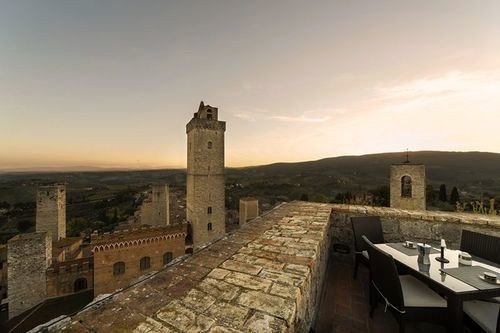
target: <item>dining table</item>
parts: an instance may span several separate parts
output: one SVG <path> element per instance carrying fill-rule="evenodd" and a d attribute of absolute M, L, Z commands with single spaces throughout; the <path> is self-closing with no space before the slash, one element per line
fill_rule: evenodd
<path fill-rule="evenodd" d="M 472 256 L 472 260 L 471 265 L 462 265 L 459 261 L 459 255 L 462 251 L 447 249 L 444 250 L 444 257 L 450 262 L 444 263 L 435 259 L 441 257 L 441 249 L 434 247 L 429 256 L 429 264 L 423 265 L 421 260 L 419 260 L 418 251 L 416 247 L 412 249 L 408 248 L 402 243 L 384 243 L 382 244 L 374 244 L 377 248 L 386 253 L 391 255 L 399 266 L 407 273 L 412 275 L 426 284 L 438 293 L 446 298 L 447 302 L 447 332 L 460 333 L 464 331 L 463 316 L 463 302 L 472 300 L 485 299 L 489 299 L 500 296 L 500 285 L 483 281 L 481 277 L 484 271 L 492 272 L 500 276 L 500 265 Z"/>

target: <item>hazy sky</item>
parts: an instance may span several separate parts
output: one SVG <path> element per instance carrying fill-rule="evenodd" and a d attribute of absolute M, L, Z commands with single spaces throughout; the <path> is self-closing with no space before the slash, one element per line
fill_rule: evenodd
<path fill-rule="evenodd" d="M 440 0 L 418 1 L 289 1 L 207 0 L 199 1 L 97 0 L 23 1 L 0 0 L 0 169 L 20 167 L 86 165 L 113 167 L 143 167 L 186 166 L 186 125 L 201 100 L 219 108 L 220 119 L 227 121 L 226 144 L 226 163 L 230 166 L 252 165 L 280 161 L 308 160 L 340 155 L 409 150 L 475 150 L 500 152 L 500 1 Z"/>

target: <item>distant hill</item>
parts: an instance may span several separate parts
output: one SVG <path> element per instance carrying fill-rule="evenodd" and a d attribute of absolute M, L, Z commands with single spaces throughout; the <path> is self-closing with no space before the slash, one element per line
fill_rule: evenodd
<path fill-rule="evenodd" d="M 292 184 L 296 187 L 307 187 L 309 193 L 322 193 L 330 195 L 340 191 L 363 191 L 388 184 L 390 164 L 404 162 L 406 153 L 398 153 L 386 153 L 357 156 L 346 156 L 327 158 L 315 161 L 288 163 L 276 163 L 267 165 L 238 168 L 227 168 L 226 173 L 226 184 L 239 183 L 244 185 L 250 194 L 254 191 L 263 191 L 263 187 Z M 167 169 L 165 170 L 132 170 L 128 171 L 104 170 L 81 172 L 70 171 L 60 172 L 42 172 L 10 173 L 0 174 L 0 201 L 8 199 L 15 191 L 17 199 L 23 201 L 34 197 L 34 192 L 37 184 L 56 182 L 67 182 L 70 188 L 75 190 L 79 188 L 104 185 L 143 186 L 149 183 L 168 183 L 174 186 L 185 187 L 186 169 Z M 477 195 L 487 192 L 500 196 L 500 154 L 481 152 L 455 152 L 421 151 L 419 152 L 410 152 L 411 163 L 421 163 L 426 165 L 428 183 L 437 186 L 443 182 L 450 188 L 456 185 L 461 190 Z M 292 191 L 298 192 L 302 189 L 296 188 Z"/>
<path fill-rule="evenodd" d="M 232 169 L 228 174 L 237 178 L 242 177 L 249 179 L 271 179 L 277 181 L 281 178 L 298 179 L 316 178 L 320 177 L 342 179 L 347 183 L 351 183 L 355 187 L 363 188 L 384 185 L 388 184 L 390 165 L 394 163 L 400 163 L 406 160 L 406 153 L 387 153 L 356 156 L 346 156 L 327 158 L 315 161 L 292 163 L 278 163 L 260 166 Z M 500 154 L 496 153 L 476 152 L 455 152 L 421 151 L 409 153 L 411 163 L 425 163 L 428 183 L 433 184 L 445 183 L 449 185 L 462 187 L 474 191 L 495 191 L 500 194 Z"/>

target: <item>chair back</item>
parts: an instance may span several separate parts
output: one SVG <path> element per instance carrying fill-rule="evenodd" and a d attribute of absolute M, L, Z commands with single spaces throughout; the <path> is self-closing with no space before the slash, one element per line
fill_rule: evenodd
<path fill-rule="evenodd" d="M 372 282 L 383 298 L 400 312 L 404 311 L 404 299 L 398 272 L 395 262 L 392 256 L 383 252 L 373 245 L 373 243 L 366 237 L 362 235 L 362 239 L 366 246 L 370 260 L 370 274 Z"/>
<path fill-rule="evenodd" d="M 361 217 L 351 217 L 351 221 L 353 232 L 355 246 L 355 250 L 359 252 L 367 250 L 366 245 L 363 241 L 362 238 L 363 235 L 367 237 L 372 243 L 376 244 L 380 243 L 384 243 L 383 231 L 381 221 L 379 216 L 365 216 Z"/>
<path fill-rule="evenodd" d="M 490 235 L 483 234 L 467 230 L 462 230 L 460 249 L 462 251 L 468 252 L 470 254 L 487 260 L 495 263 L 500 265 L 500 237 L 497 237 Z"/>
<path fill-rule="evenodd" d="M 497 320 L 497 325 L 496 332 L 499 332 L 500 333 L 500 307 L 499 310 Z"/>

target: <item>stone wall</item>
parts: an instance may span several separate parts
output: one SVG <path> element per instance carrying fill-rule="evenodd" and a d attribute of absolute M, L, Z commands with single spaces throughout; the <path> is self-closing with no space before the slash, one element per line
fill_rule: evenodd
<path fill-rule="evenodd" d="M 54 185 L 52 186 L 43 186 L 39 188 L 37 192 L 36 211 L 36 232 L 49 232 L 53 240 L 55 241 L 66 237 L 66 185 Z"/>
<path fill-rule="evenodd" d="M 51 245 L 52 245 L 50 234 L 46 232 L 36 233 L 19 234 L 8 241 L 8 289 L 9 311 L 9 319 L 14 317 L 35 306 L 43 301 L 47 298 L 46 283 L 46 270 L 50 266 L 52 251 Z"/>
<path fill-rule="evenodd" d="M 67 332 L 189 332 L 233 333 L 244 332 L 307 332 L 313 324 L 320 298 L 328 258 L 330 238 L 330 205 L 294 202 L 282 205 L 265 215 L 255 219 L 223 238 L 154 276 L 87 309 L 66 322 L 66 327 L 58 326 L 58 331 Z"/>
<path fill-rule="evenodd" d="M 164 255 L 168 252 L 172 252 L 172 259 L 184 255 L 185 249 L 186 225 L 177 225 L 172 227 L 154 228 L 117 232 L 113 234 L 94 237 L 92 240 L 94 269 L 94 295 L 112 292 L 117 289 L 126 287 L 133 281 L 141 276 L 153 271 L 158 271 L 164 267 Z M 125 271 L 121 274 L 114 274 L 113 265 L 118 262 L 123 262 L 125 265 Z M 144 257 L 150 257 L 150 267 L 141 269 L 140 264 L 140 260 Z"/>
<path fill-rule="evenodd" d="M 395 164 L 391 165 L 390 186 L 390 207 L 395 208 L 413 210 L 426 210 L 426 185 L 425 166 L 420 164 L 410 164 L 404 163 L 402 164 Z M 402 197 L 402 178 L 408 175 L 411 179 L 411 197 Z"/>
<path fill-rule="evenodd" d="M 369 216 L 373 215 L 381 217 L 384 233 L 385 240 L 388 242 L 397 242 L 407 240 L 422 242 L 438 245 L 441 238 L 445 239 L 449 248 L 459 249 L 461 235 L 461 231 L 465 229 L 482 233 L 491 234 L 500 237 L 500 216 L 494 216 L 465 213 L 455 213 L 428 211 L 413 211 L 381 207 L 360 206 L 350 205 L 331 205 L 332 209 L 333 227 L 333 242 L 348 244 L 354 249 L 353 245 L 352 226 L 351 228 L 350 217 L 355 216 Z"/>

